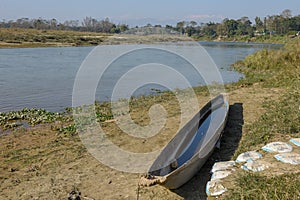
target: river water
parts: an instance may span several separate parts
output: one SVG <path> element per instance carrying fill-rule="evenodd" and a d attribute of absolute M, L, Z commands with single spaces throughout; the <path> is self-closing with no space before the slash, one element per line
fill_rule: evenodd
<path fill-rule="evenodd" d="M 42 108 L 51 111 L 62 111 L 67 107 L 71 107 L 72 103 L 72 98 L 73 86 L 77 71 L 86 57 L 95 47 L 61 47 L 59 48 L 28 48 L 6 49 L 0 49 L 0 112 L 23 109 L 24 107 L 33 108 Z M 216 64 L 220 72 L 225 83 L 237 81 L 244 76 L 236 72 L 230 68 L 230 65 L 252 53 L 263 48 L 279 48 L 275 45 L 257 44 L 209 42 L 201 42 L 200 44 L 205 48 Z M 99 83 L 96 94 L 96 99 L 102 101 L 109 99 L 113 85 L 116 81 L 111 81 L 119 78 L 122 70 L 113 70 L 106 75 L 106 81 Z M 192 79 L 192 86 L 203 85 L 200 79 L 197 79 L 192 72 L 184 71 L 185 67 L 181 67 L 187 79 Z M 136 56 L 136 60 L 143 60 L 147 61 L 150 52 L 142 51 Z M 154 86 L 140 88 L 136 95 L 151 93 Z M 160 59 L 161 55 L 154 51 L 151 55 L 152 59 Z M 117 66 L 128 65 L 128 61 L 124 60 Z M 181 63 L 173 59 L 173 63 Z"/>

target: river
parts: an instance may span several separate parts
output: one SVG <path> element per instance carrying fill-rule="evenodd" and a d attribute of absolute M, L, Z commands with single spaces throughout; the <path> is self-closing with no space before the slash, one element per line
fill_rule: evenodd
<path fill-rule="evenodd" d="M 60 47 L 58 48 L 27 48 L 5 49 L 0 49 L 0 112 L 23 109 L 24 107 L 33 108 L 42 108 L 51 111 L 62 111 L 67 107 L 72 106 L 72 96 L 73 86 L 77 71 L 86 57 L 95 47 Z M 279 46 L 273 45 L 261 44 L 214 42 L 200 42 L 215 62 L 220 72 L 225 83 L 238 81 L 243 75 L 231 69 L 230 65 L 238 60 L 240 60 L 252 53 L 263 48 L 276 48 Z M 117 70 L 107 74 L 107 83 L 99 84 L 96 95 L 96 99 L 102 101 L 109 99 L 112 86 L 109 81 L 116 79 L 120 76 L 120 71 Z M 203 84 L 193 76 L 193 73 L 186 72 L 187 76 L 192 75 L 186 79 L 194 80 L 191 85 L 195 86 Z M 151 93 L 150 87 L 139 88 L 139 91 L 135 94 L 147 94 Z M 140 52 L 140 57 L 135 59 L 146 59 L 149 52 Z M 154 53 L 152 57 L 159 59 L 159 55 Z"/>

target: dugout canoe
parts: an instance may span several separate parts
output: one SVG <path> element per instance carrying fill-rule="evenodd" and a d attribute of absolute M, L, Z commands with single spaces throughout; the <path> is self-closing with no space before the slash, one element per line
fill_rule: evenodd
<path fill-rule="evenodd" d="M 228 96 L 227 94 L 220 94 L 207 103 L 187 124 L 180 129 L 172 140 L 167 144 L 150 168 L 146 176 L 141 179 L 141 185 L 147 185 L 160 184 L 170 189 L 175 189 L 180 187 L 194 176 L 202 167 L 212 153 L 219 141 L 226 123 L 229 109 Z"/>

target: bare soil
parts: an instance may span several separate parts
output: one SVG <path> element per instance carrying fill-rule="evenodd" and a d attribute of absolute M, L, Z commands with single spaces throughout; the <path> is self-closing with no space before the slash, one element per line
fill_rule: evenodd
<path fill-rule="evenodd" d="M 138 183 L 141 175 L 116 171 L 102 164 L 94 158 L 88 153 L 78 137 L 67 137 L 57 134 L 53 127 L 55 124 L 40 125 L 35 127 L 25 128 L 20 128 L 9 133 L 0 135 L 0 199 L 67 199 L 69 194 L 72 190 L 79 191 L 81 199 L 154 199 L 176 200 L 177 199 L 206 199 L 205 190 L 206 183 L 210 178 L 210 170 L 215 161 L 221 161 L 230 160 L 243 136 L 243 128 L 244 124 L 251 123 L 255 121 L 264 111 L 262 104 L 265 98 L 272 98 L 277 99 L 281 92 L 280 89 L 265 89 L 258 85 L 249 87 L 243 87 L 230 92 L 230 111 L 227 125 L 224 132 L 221 142 L 221 149 L 216 149 L 213 155 L 195 177 L 179 189 L 172 191 L 158 185 L 151 187 L 138 187 Z M 157 140 L 162 142 L 159 146 L 165 145 L 174 133 L 172 127 L 179 127 L 176 124 L 176 112 L 173 116 L 174 119 L 167 122 L 167 134 Z M 127 141 L 124 139 L 120 145 L 129 148 L 133 148 L 137 151 L 145 151 L 145 141 L 137 140 Z M 203 104 L 207 101 L 207 97 L 200 98 Z"/>

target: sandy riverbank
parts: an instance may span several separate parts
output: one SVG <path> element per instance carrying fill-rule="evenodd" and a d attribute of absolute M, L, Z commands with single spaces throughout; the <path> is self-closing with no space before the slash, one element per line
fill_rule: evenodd
<path fill-rule="evenodd" d="M 209 171 L 214 162 L 228 160 L 242 152 L 259 149 L 267 143 L 274 141 L 287 141 L 292 137 L 300 137 L 299 127 L 299 96 L 299 52 L 300 40 L 292 40 L 285 49 L 276 51 L 264 50 L 248 57 L 236 68 L 245 74 L 246 78 L 237 83 L 227 86 L 230 96 L 230 110 L 228 122 L 221 143 L 221 149 L 216 151 L 199 173 L 185 185 L 177 190 L 171 191 L 159 186 L 138 189 L 137 185 L 141 174 L 134 174 L 119 172 L 105 166 L 92 157 L 87 151 L 76 134 L 68 134 L 73 128 L 68 126 L 70 122 L 56 121 L 26 128 L 22 127 L 0 134 L 0 196 L 6 199 L 66 199 L 70 191 L 75 189 L 81 192 L 81 199 L 137 199 L 137 192 L 140 199 L 206 199 L 204 187 L 210 175 Z M 276 196 L 282 199 L 291 199 L 299 194 L 299 166 L 282 165 L 277 171 L 268 171 L 258 176 L 240 176 L 239 180 L 243 183 L 253 183 L 246 185 L 233 185 L 238 182 L 232 181 L 231 195 L 236 199 L 252 197 L 271 199 Z M 142 125 L 149 123 L 149 118 L 143 114 L 147 112 L 152 103 L 161 103 L 169 113 L 166 127 L 160 136 L 149 140 L 133 140 L 122 136 L 113 122 L 104 124 L 106 128 L 115 131 L 109 136 L 116 144 L 125 149 L 140 151 L 151 150 L 151 148 L 161 148 L 171 139 L 178 127 L 179 112 L 176 108 L 176 102 L 171 100 L 171 96 L 158 96 L 134 101 L 132 111 L 133 120 Z M 207 93 L 200 89 L 197 93 L 200 105 L 203 105 L 208 99 Z M 66 128 L 67 134 L 59 131 L 61 126 Z M 287 174 L 287 176 L 276 176 L 280 174 Z"/>
<path fill-rule="evenodd" d="M 77 188 L 81 193 L 82 199 L 86 198 L 95 199 L 136 199 L 137 195 L 137 186 L 140 175 L 121 172 L 106 167 L 90 155 L 86 150 L 77 136 L 71 137 L 66 137 L 59 134 L 53 128 L 58 123 L 51 123 L 28 128 L 19 128 L 6 135 L 0 136 L 0 150 L 1 154 L 0 159 L 0 195 L 7 199 L 65 199 L 73 188 Z M 196 199 L 206 197 L 204 189 L 206 182 L 210 178 L 209 171 L 213 163 L 217 160 L 229 160 L 234 153 L 239 141 L 242 136 L 243 125 L 251 123 L 257 119 L 264 111 L 262 104 L 265 98 L 277 98 L 280 94 L 280 90 L 276 89 L 265 89 L 258 85 L 249 87 L 242 87 L 230 92 L 230 110 L 228 123 L 222 141 L 221 150 L 217 150 L 212 157 L 198 174 L 189 182 L 181 188 L 174 191 L 170 191 L 160 186 L 139 189 L 139 195 L 140 199 L 178 199 Z M 145 145 L 143 141 L 136 141 L 132 145 L 137 151 L 143 150 Z M 164 138 L 156 142 L 167 142 L 174 132 L 171 127 Z M 207 101 L 207 96 L 199 97 L 201 105 Z M 176 115 L 169 123 L 175 123 Z M 123 141 L 125 147 L 129 142 L 131 141 Z"/>

